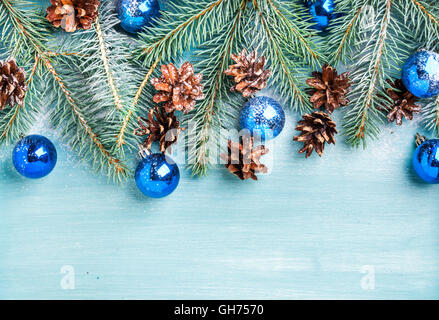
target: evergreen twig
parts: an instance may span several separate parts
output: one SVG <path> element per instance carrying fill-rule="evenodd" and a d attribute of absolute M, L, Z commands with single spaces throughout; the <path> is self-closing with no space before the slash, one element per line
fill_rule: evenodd
<path fill-rule="evenodd" d="M 0 0 L 0 20 L 3 26 L 2 35 L 2 40 L 6 45 L 7 52 L 14 55 L 19 62 L 25 63 L 31 61 L 33 66 L 28 74 L 29 88 L 25 101 L 25 108 L 13 108 L 0 115 L 1 140 L 13 141 L 28 130 L 42 104 L 44 98 L 52 98 L 55 105 L 55 112 L 53 116 L 53 124 L 62 127 L 62 135 L 70 142 L 81 158 L 89 159 L 96 169 L 107 168 L 108 175 L 119 180 L 127 174 L 127 169 L 121 160 L 112 154 L 104 138 L 105 122 L 96 123 L 96 109 L 84 95 L 90 96 L 90 92 L 81 92 L 84 88 L 84 83 L 75 82 L 75 73 L 68 74 L 65 70 L 75 69 L 76 75 L 82 75 L 78 67 L 72 64 L 74 58 L 84 58 L 89 55 L 63 54 L 54 54 L 49 45 L 51 30 L 44 18 L 37 10 L 29 10 L 31 4 L 23 1 L 7 0 Z M 35 83 L 35 77 L 39 77 L 39 82 Z M 64 66 L 57 70 L 58 65 Z"/>
<path fill-rule="evenodd" d="M 426 129 L 431 132 L 436 136 L 439 136 L 439 95 L 436 99 L 432 99 L 426 103 L 424 107 L 423 108 L 423 121 Z"/>
<path fill-rule="evenodd" d="M 408 24 L 413 32 L 415 38 L 422 47 L 433 50 L 439 48 L 439 6 L 437 1 L 419 0 L 409 0 L 403 9 L 403 14 L 405 18 L 405 23 Z"/>
<path fill-rule="evenodd" d="M 119 125 L 125 115 L 129 111 L 128 102 L 135 89 L 134 83 L 139 74 L 128 61 L 129 55 L 131 49 L 125 35 L 115 32 L 114 27 L 118 22 L 115 12 L 113 2 L 109 0 L 103 0 L 100 7 L 100 16 L 90 30 L 72 35 L 64 44 L 72 53 L 77 51 L 78 55 L 59 58 L 63 59 L 70 59 L 73 63 L 65 63 L 65 78 L 69 80 L 72 93 L 80 105 L 81 119 L 87 119 L 90 128 L 94 129 L 94 139 L 99 138 L 101 154 L 105 157 L 96 156 L 96 151 L 87 146 L 87 141 L 74 132 L 74 126 L 68 125 L 72 120 L 70 111 L 63 108 L 58 108 L 52 119 L 55 125 L 62 128 L 63 135 L 78 147 L 78 152 L 84 152 L 85 157 L 89 155 L 95 167 L 100 170 L 106 168 L 108 175 L 118 180 L 122 180 L 127 175 L 127 169 L 120 156 L 113 148 L 116 141 Z"/>
<path fill-rule="evenodd" d="M 221 30 L 215 38 L 207 42 L 200 50 L 198 57 L 200 61 L 197 65 L 197 69 L 203 70 L 206 99 L 202 101 L 198 105 L 194 116 L 189 119 L 191 132 L 188 135 L 188 165 L 191 169 L 193 174 L 201 176 L 206 174 L 209 166 L 216 163 L 221 136 L 222 120 L 223 113 L 220 108 L 222 99 L 228 95 L 228 87 L 225 87 L 225 76 L 224 72 L 228 65 L 231 54 L 238 51 L 246 25 L 243 21 L 247 0 L 241 0 L 241 4 L 231 21 Z M 231 104 L 227 107 L 232 108 L 234 104 Z"/>
<path fill-rule="evenodd" d="M 413 0 L 403 0 L 399 1 L 391 0 L 355 0 L 351 1 L 343 0 L 338 4 L 345 16 L 334 22 L 328 41 L 329 54 L 331 63 L 351 61 L 349 66 L 353 88 L 351 95 L 351 103 L 345 108 L 344 126 L 347 142 L 354 146 L 365 145 L 368 138 L 376 138 L 380 131 L 380 125 L 385 119 L 382 107 L 386 102 L 387 96 L 385 79 L 400 76 L 401 66 L 416 46 L 413 33 L 402 17 L 405 9 Z"/>
<path fill-rule="evenodd" d="M 320 54 L 314 49 L 312 44 L 305 40 L 306 38 L 298 33 L 298 30 L 290 20 L 286 18 L 286 10 L 280 11 L 284 8 L 274 0 L 252 0 L 256 12 L 255 17 L 255 25 L 254 32 L 251 36 L 253 43 L 262 43 L 264 47 L 266 56 L 272 70 L 272 77 L 269 82 L 276 90 L 284 101 L 290 104 L 293 109 L 297 110 L 301 113 L 311 110 L 311 106 L 304 88 L 305 75 L 309 67 L 305 62 L 308 62 L 315 66 L 319 64 L 319 60 Z M 314 34 L 307 29 L 309 25 L 302 25 L 301 32 L 309 37 Z M 293 1 L 289 10 L 297 9 L 297 12 L 302 12 Z M 292 39 L 293 45 L 289 45 Z"/>
<path fill-rule="evenodd" d="M 144 90 L 148 84 L 152 74 L 153 74 L 159 62 L 158 58 L 152 65 L 147 72 L 137 90 L 133 100 L 131 108 L 129 109 L 123 119 L 119 129 L 118 129 L 116 142 L 115 146 L 115 150 L 122 150 L 123 145 L 126 145 L 126 141 L 130 140 L 127 135 L 132 137 L 131 133 L 133 128 L 132 123 L 133 114 L 136 110 L 143 95 L 145 95 Z"/>
<path fill-rule="evenodd" d="M 33 4 L 26 1 L 0 0 L 0 24 L 2 27 L 0 36 L 1 46 L 6 52 L 3 58 L 11 57 L 15 57 L 19 65 L 24 67 L 28 75 L 27 83 L 29 88 L 22 107 L 16 105 L 11 108 L 7 108 L 0 112 L 0 143 L 6 142 L 9 143 L 14 142 L 31 127 L 42 104 L 41 97 L 38 91 L 41 88 L 40 81 L 43 65 L 40 57 L 45 55 L 42 49 L 42 43 L 46 40 L 44 35 L 46 30 Z"/>
<path fill-rule="evenodd" d="M 385 8 L 377 7 L 384 12 L 380 12 L 381 18 L 379 24 L 380 28 L 377 37 L 373 37 L 374 41 L 367 41 L 365 50 L 370 51 L 369 59 L 364 59 L 358 67 L 353 78 L 359 80 L 353 94 L 355 100 L 352 102 L 356 107 L 349 110 L 345 117 L 348 121 L 354 117 L 353 123 L 347 123 L 345 127 L 349 142 L 355 145 L 360 141 L 365 141 L 365 134 L 377 135 L 378 131 L 375 122 L 370 119 L 379 119 L 379 114 L 375 104 L 379 98 L 378 94 L 380 93 L 379 88 L 385 70 L 383 66 L 385 52 L 387 48 L 386 40 L 389 36 L 388 31 L 391 18 L 391 12 L 392 0 L 386 0 L 384 4 Z M 366 78 L 364 76 L 364 69 L 368 70 Z"/>
<path fill-rule="evenodd" d="M 336 31 L 329 35 L 327 41 L 328 45 L 327 50 L 328 60 L 331 65 L 335 65 L 340 62 L 346 63 L 350 56 L 352 56 L 355 47 L 355 42 L 358 38 L 361 26 L 361 18 L 365 10 L 365 6 L 361 6 L 357 8 L 352 8 L 351 6 L 343 7 L 342 5 L 347 3 L 339 3 L 337 6 L 337 10 L 342 14 L 342 18 L 337 21 L 334 21 L 335 28 L 330 28 Z"/>

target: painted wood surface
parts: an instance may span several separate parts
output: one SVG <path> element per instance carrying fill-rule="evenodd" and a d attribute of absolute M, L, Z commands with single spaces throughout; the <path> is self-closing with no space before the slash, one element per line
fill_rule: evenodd
<path fill-rule="evenodd" d="M 236 180 L 223 167 L 213 171 L 207 178 L 193 179 L 184 171 L 179 188 L 169 197 L 162 199 L 148 199 L 138 192 L 133 181 L 124 187 L 108 184 L 106 178 L 94 175 L 82 164 L 78 163 L 65 145 L 41 126 L 33 132 L 46 134 L 54 140 L 59 152 L 58 166 L 48 177 L 34 181 L 23 178 L 14 171 L 10 157 L 11 148 L 2 148 L 0 160 L 0 298 L 295 298 L 439 298 L 439 243 L 438 186 L 424 184 L 415 177 L 410 164 L 415 123 L 396 130 L 385 129 L 380 142 L 374 143 L 365 151 L 353 151 L 342 143 L 327 149 L 323 158 L 313 157 L 306 160 L 296 153 L 299 146 L 291 141 L 295 117 L 288 113 L 288 126 L 271 149 L 275 154 L 271 171 L 257 182 Z M 75 290 L 62 289 L 62 266 L 74 267 Z M 375 284 L 363 281 L 374 274 Z"/>
<path fill-rule="evenodd" d="M 179 188 L 170 196 L 163 199 L 148 199 L 137 190 L 133 180 L 123 187 L 108 183 L 105 177 L 95 175 L 83 164 L 78 162 L 67 146 L 46 125 L 44 116 L 30 133 L 45 134 L 54 141 L 58 151 L 58 165 L 48 177 L 34 181 L 23 178 L 14 171 L 11 160 L 11 147 L 1 147 L 0 152 L 0 298 L 111 299 L 215 299 L 271 298 L 276 299 L 358 298 L 373 299 L 439 298 L 439 186 L 423 184 L 415 175 L 410 164 L 413 149 L 413 136 L 420 124 L 415 121 L 397 129 L 394 125 L 384 127 L 379 142 L 370 143 L 367 150 L 351 150 L 339 136 L 337 146 L 328 146 L 322 159 L 314 156 L 307 160 L 296 152 L 301 145 L 292 141 L 297 115 L 287 111 L 287 126 L 270 147 L 272 158 L 266 159 L 273 170 L 258 181 L 239 181 L 219 165 L 207 178 L 195 179 L 183 171 Z"/>

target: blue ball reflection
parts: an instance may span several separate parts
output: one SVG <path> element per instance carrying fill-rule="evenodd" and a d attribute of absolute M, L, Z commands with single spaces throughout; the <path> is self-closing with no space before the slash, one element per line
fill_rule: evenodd
<path fill-rule="evenodd" d="M 439 54 L 431 51 L 424 50 L 420 50 L 409 57 L 403 67 L 402 76 L 402 80 L 406 88 L 414 95 L 420 98 L 430 98 L 439 95 Z"/>
<path fill-rule="evenodd" d="M 259 136 L 263 139 L 268 139 L 273 138 L 279 135 L 283 128 L 285 123 L 285 114 L 280 104 L 275 100 L 269 97 L 264 96 L 260 96 L 250 99 L 244 106 L 240 115 L 240 124 L 242 129 L 248 129 L 252 135 Z"/>
<path fill-rule="evenodd" d="M 418 175 L 421 179 L 428 183 L 439 183 L 439 139 L 430 139 L 418 146 L 413 156 L 412 162 L 414 169 Z"/>
<path fill-rule="evenodd" d="M 313 28 L 322 31 L 328 27 L 331 20 L 339 15 L 335 14 L 334 11 L 335 5 L 334 0 L 319 0 L 313 1 L 307 0 L 306 4 L 312 17 L 312 22 L 314 23 Z"/>
<path fill-rule="evenodd" d="M 116 7 L 119 19 L 120 19 L 122 28 L 126 31 L 130 33 L 135 34 L 142 30 L 143 28 L 151 25 L 154 19 L 158 18 L 160 15 L 160 9 L 159 4 L 157 0 L 118 0 Z"/>
<path fill-rule="evenodd" d="M 149 154 L 139 162 L 135 172 L 135 179 L 137 186 L 142 193 L 153 198 L 159 198 L 167 196 L 177 188 L 180 177 L 179 169 L 172 159 L 161 153 Z"/>
<path fill-rule="evenodd" d="M 13 149 L 12 158 L 13 164 L 17 171 L 18 172 L 25 177 L 35 179 L 43 177 L 49 174 L 55 166 L 57 161 L 57 153 L 55 147 L 51 141 L 45 137 L 40 135 L 29 135 L 20 140 Z"/>

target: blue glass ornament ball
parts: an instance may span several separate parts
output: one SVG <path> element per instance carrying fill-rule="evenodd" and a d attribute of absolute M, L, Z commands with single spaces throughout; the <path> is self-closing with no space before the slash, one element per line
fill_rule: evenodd
<path fill-rule="evenodd" d="M 312 17 L 311 21 L 314 23 L 313 28 L 318 30 L 323 31 L 328 27 L 331 20 L 337 16 L 334 12 L 335 5 L 333 0 L 321 0 L 313 1 L 307 0 L 306 3 L 307 8 L 309 8 L 309 12 Z"/>
<path fill-rule="evenodd" d="M 402 72 L 402 80 L 406 88 L 414 95 L 420 98 L 430 98 L 439 95 L 439 54 L 431 51 L 421 50 L 411 55 L 404 65 Z"/>
<path fill-rule="evenodd" d="M 139 162 L 135 172 L 135 179 L 137 186 L 142 193 L 153 198 L 161 198 L 166 196 L 173 192 L 177 188 L 180 177 L 179 169 L 172 159 L 161 153 L 149 154 Z"/>
<path fill-rule="evenodd" d="M 118 0 L 116 7 L 119 19 L 120 19 L 122 28 L 126 31 L 130 33 L 135 34 L 140 31 L 145 27 L 147 27 L 151 25 L 154 19 L 158 18 L 160 15 L 160 9 L 159 5 L 158 0 Z"/>
<path fill-rule="evenodd" d="M 439 183 L 439 139 L 430 139 L 418 146 L 413 156 L 412 162 L 414 169 L 418 175 L 421 179 L 428 183 Z"/>
<path fill-rule="evenodd" d="M 49 174 L 55 167 L 57 160 L 57 154 L 56 149 L 52 142 L 44 136 L 38 135 L 29 135 L 20 140 L 13 149 L 12 156 L 13 165 L 20 174 L 28 178 L 35 179 L 43 177 Z"/>
<path fill-rule="evenodd" d="M 283 128 L 285 123 L 285 114 L 280 104 L 275 100 L 269 97 L 264 96 L 260 96 L 250 99 L 244 106 L 240 115 L 240 124 L 242 129 L 248 129 L 252 135 L 259 136 L 263 139 L 268 139 L 273 138 L 279 135 Z"/>

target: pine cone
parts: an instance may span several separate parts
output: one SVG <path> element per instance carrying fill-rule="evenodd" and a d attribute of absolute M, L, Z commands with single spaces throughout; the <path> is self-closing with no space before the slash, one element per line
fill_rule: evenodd
<path fill-rule="evenodd" d="M 326 64 L 322 67 L 322 72 L 313 72 L 312 75 L 314 78 L 307 79 L 306 83 L 313 88 L 310 92 L 311 94 L 310 101 L 314 106 L 317 109 L 324 105 L 327 112 L 331 113 L 342 105 L 343 106 L 347 105 L 350 101 L 346 97 L 347 92 L 349 91 L 350 83 L 347 72 L 338 75 L 336 69 Z"/>
<path fill-rule="evenodd" d="M 98 15 L 98 9 L 100 4 L 99 0 L 50 0 L 52 5 L 46 9 L 47 16 L 47 20 L 52 23 L 53 26 L 57 27 L 61 27 L 68 32 L 73 32 L 79 29 L 83 29 L 87 30 L 91 28 L 93 22 L 95 22 Z"/>
<path fill-rule="evenodd" d="M 226 75 L 233 76 L 236 85 L 231 88 L 232 92 L 240 91 L 245 98 L 266 87 L 267 83 L 267 80 L 271 74 L 271 70 L 264 70 L 264 66 L 266 61 L 264 56 L 257 58 L 257 52 L 255 51 L 248 55 L 246 49 L 244 49 L 239 56 L 232 53 L 231 58 L 237 63 L 230 66 L 224 72 Z"/>
<path fill-rule="evenodd" d="M 154 95 L 153 100 L 156 103 L 165 102 L 164 107 L 167 113 L 177 110 L 187 113 L 195 108 L 196 100 L 204 100 L 202 80 L 202 74 L 194 74 L 194 69 L 192 63 L 186 62 L 178 69 L 171 63 L 167 65 L 162 65 L 161 68 L 162 75 L 158 78 L 151 79 L 151 83 L 159 92 Z"/>
<path fill-rule="evenodd" d="M 253 138 L 245 135 L 242 139 L 243 143 L 228 141 L 228 153 L 224 153 L 219 156 L 226 162 L 225 167 L 233 174 L 242 180 L 250 179 L 257 180 L 256 173 L 260 172 L 265 173 L 267 172 L 267 167 L 260 163 L 260 157 L 268 153 L 270 151 L 262 145 L 253 148 Z"/>
<path fill-rule="evenodd" d="M 303 132 L 298 136 L 294 136 L 293 140 L 295 141 L 304 142 L 304 147 L 298 152 L 301 153 L 306 152 L 306 159 L 310 156 L 314 149 L 318 155 L 321 156 L 324 150 L 325 142 L 335 144 L 334 136 L 337 132 L 335 123 L 328 114 L 322 111 L 318 111 L 311 114 L 306 114 L 302 116 L 303 120 L 299 121 L 295 129 L 295 130 Z"/>
<path fill-rule="evenodd" d="M 178 120 L 173 111 L 169 113 L 167 113 L 164 108 L 156 107 L 149 110 L 148 119 L 141 117 L 138 120 L 140 127 L 134 130 L 134 135 L 141 136 L 148 135 L 148 137 L 141 146 L 150 151 L 152 142 L 159 141 L 160 152 L 171 151 L 170 146 L 176 142 L 180 133 L 185 128 L 181 128 Z"/>
<path fill-rule="evenodd" d="M 16 60 L 12 58 L 6 61 L 0 61 L 0 110 L 3 110 L 8 103 L 10 107 L 14 107 L 16 105 L 23 106 L 26 90 L 27 92 L 28 88 L 26 81 L 26 73 L 23 68 L 17 66 Z"/>
<path fill-rule="evenodd" d="M 387 81 L 391 87 L 386 89 L 388 96 L 393 100 L 389 102 L 392 103 L 391 106 L 387 106 L 386 109 L 390 111 L 387 116 L 388 121 L 392 122 L 396 120 L 396 125 L 402 125 L 402 120 L 403 116 L 409 120 L 413 120 L 413 114 L 421 112 L 421 106 L 414 103 L 419 100 L 406 89 L 401 79 L 398 79 L 393 82 L 389 79 L 385 81 Z"/>

